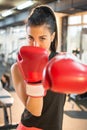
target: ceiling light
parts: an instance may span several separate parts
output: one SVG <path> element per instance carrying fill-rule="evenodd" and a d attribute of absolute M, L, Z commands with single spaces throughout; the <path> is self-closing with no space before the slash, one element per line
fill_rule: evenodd
<path fill-rule="evenodd" d="M 34 2 L 30 1 L 28 1 L 18 6 L 17 7 L 18 10 L 21 10 L 30 6 L 34 4 Z"/>
<path fill-rule="evenodd" d="M 3 18 L 4 17 L 11 15 L 13 12 L 12 10 L 8 10 L 2 13 Z"/>

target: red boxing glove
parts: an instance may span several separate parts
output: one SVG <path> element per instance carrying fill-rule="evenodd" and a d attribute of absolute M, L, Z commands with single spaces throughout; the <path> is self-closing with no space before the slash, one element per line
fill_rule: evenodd
<path fill-rule="evenodd" d="M 19 51 L 17 59 L 17 61 L 19 68 L 26 83 L 26 92 L 28 95 L 37 97 L 40 96 L 44 96 L 45 92 L 44 94 L 44 89 L 42 84 L 38 82 L 41 82 L 42 80 L 42 76 L 43 70 L 48 61 L 48 54 L 46 50 L 42 48 L 38 47 L 30 46 L 22 46 Z"/>
<path fill-rule="evenodd" d="M 52 59 L 49 62 L 46 66 L 44 70 L 43 77 L 43 84 L 46 89 L 47 89 L 51 88 L 50 89 L 55 92 L 59 92 L 68 94 L 73 93 L 77 93 L 77 94 L 86 92 L 87 90 L 87 66 L 81 63 L 81 61 L 76 57 L 72 54 L 65 53 L 67 54 L 61 54 L 56 56 Z"/>

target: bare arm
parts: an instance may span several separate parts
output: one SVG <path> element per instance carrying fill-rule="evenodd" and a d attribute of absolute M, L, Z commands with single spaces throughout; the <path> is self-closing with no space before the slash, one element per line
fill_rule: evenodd
<path fill-rule="evenodd" d="M 11 69 L 11 73 L 12 77 L 13 85 L 18 96 L 28 111 L 32 113 L 32 114 L 36 116 L 40 116 L 42 111 L 43 105 L 43 97 L 37 98 L 31 97 L 26 94 L 26 86 L 25 88 L 26 85 L 20 72 L 18 67 L 17 63 L 16 63 L 12 65 Z"/>

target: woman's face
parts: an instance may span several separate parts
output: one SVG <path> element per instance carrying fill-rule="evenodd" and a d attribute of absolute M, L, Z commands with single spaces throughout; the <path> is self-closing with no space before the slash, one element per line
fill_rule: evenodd
<path fill-rule="evenodd" d="M 37 46 L 43 48 L 45 48 L 49 53 L 50 50 L 49 49 L 52 41 L 53 41 L 55 34 L 54 32 L 52 35 L 46 24 L 38 26 L 31 26 L 27 27 L 27 35 L 28 45 L 31 46 Z"/>

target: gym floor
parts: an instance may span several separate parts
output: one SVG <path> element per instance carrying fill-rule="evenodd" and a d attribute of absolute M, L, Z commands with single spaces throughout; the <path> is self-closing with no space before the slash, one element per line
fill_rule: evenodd
<path fill-rule="evenodd" d="M 77 101 L 71 100 L 73 99 L 68 100 L 68 97 L 67 97 L 64 110 L 64 115 L 63 126 L 63 130 L 87 130 L 87 99 L 85 100 Z M 18 124 L 20 122 L 20 118 L 23 110 L 24 108 L 18 97 L 15 92 L 16 91 L 11 91 L 13 92 L 10 92 L 13 98 L 14 98 L 14 102 L 11 109 L 12 111 L 12 124 Z M 0 109 L 0 126 L 4 125 L 4 120 L 3 109 Z M 10 117 L 9 113 L 9 109 L 8 112 L 8 114 Z"/>

